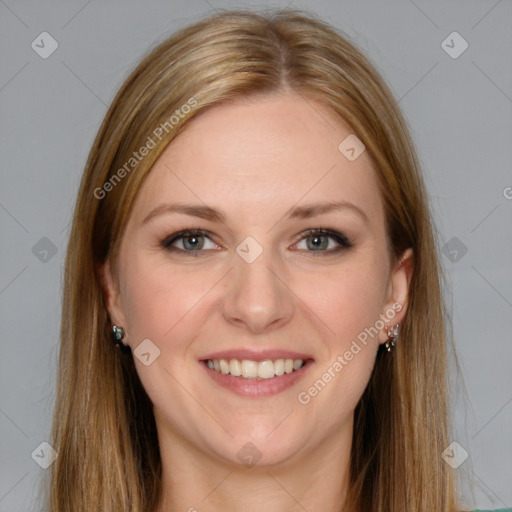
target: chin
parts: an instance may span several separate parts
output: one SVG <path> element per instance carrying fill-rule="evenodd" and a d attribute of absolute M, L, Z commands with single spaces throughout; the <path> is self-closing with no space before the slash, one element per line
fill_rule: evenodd
<path fill-rule="evenodd" d="M 269 435 L 272 429 L 268 429 L 264 436 L 253 436 L 246 434 L 234 435 L 234 439 L 225 440 L 221 450 L 218 444 L 212 447 L 212 451 L 216 453 L 217 457 L 224 460 L 228 465 L 245 466 L 249 468 L 258 467 L 271 467 L 284 465 L 291 462 L 298 457 L 304 446 L 304 442 L 296 436 L 292 435 L 288 428 L 279 434 L 275 432 Z"/>

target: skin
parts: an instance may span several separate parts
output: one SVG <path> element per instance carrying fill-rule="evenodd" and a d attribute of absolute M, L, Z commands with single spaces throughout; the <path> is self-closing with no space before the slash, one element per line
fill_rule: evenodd
<path fill-rule="evenodd" d="M 410 250 L 392 267 L 387 249 L 383 206 L 375 175 L 366 151 L 351 163 L 337 148 L 351 131 L 323 105 L 288 92 L 276 95 L 240 99 L 211 108 L 194 118 L 158 159 L 138 195 L 121 243 L 118 276 L 113 276 L 109 262 L 104 267 L 104 283 L 111 321 L 126 328 L 126 342 L 133 350 L 148 337 L 161 353 L 148 367 L 135 358 L 137 371 L 154 407 L 163 467 L 164 494 L 158 512 L 185 510 L 232 511 L 260 511 L 263 503 L 266 512 L 309 510 L 338 511 L 346 489 L 354 410 L 370 378 L 379 345 L 389 339 L 383 328 L 362 349 L 306 406 L 298 402 L 297 393 L 305 391 L 348 349 L 360 333 L 371 326 L 397 302 L 403 306 L 389 324 L 403 321 L 412 266 Z M 212 351 L 246 347 L 253 349 L 288 349 L 313 355 L 314 363 L 308 375 L 288 390 L 268 398 L 241 397 L 215 384 L 197 362 Z M 210 206 L 225 213 L 225 223 L 175 213 L 164 213 L 142 222 L 157 205 L 176 201 Z M 360 207 L 368 221 L 349 207 L 305 219 L 285 219 L 289 208 L 325 201 L 348 201 Z M 173 246 L 188 252 L 174 253 L 160 246 L 163 239 L 187 227 L 212 232 L 212 239 L 199 237 L 203 247 L 197 258 L 190 255 L 190 238 L 177 240 Z M 327 228 L 345 234 L 354 246 L 329 254 L 339 244 L 327 235 L 320 250 L 300 234 L 311 228 Z M 264 250 L 254 262 L 248 264 L 235 250 L 247 236 L 252 236 Z M 246 467 L 236 455 L 250 441 L 262 455 L 256 466 Z"/>

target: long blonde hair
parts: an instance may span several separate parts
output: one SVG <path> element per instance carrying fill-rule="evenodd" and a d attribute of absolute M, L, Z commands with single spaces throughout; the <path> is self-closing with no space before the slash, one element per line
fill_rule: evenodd
<path fill-rule="evenodd" d="M 161 464 L 152 405 L 139 380 L 131 355 L 114 349 L 109 334 L 111 326 L 101 283 L 100 266 L 108 259 L 115 265 L 119 244 L 136 195 L 157 157 L 190 120 L 208 107 L 236 97 L 292 90 L 331 108 L 363 142 L 374 165 L 384 203 L 389 246 L 395 262 L 408 246 L 414 250 L 414 266 L 408 307 L 397 346 L 391 353 L 379 352 L 370 381 L 356 409 L 350 471 L 350 487 L 345 510 L 439 512 L 458 510 L 453 472 L 440 456 L 448 444 L 451 427 L 448 385 L 448 349 L 453 349 L 442 297 L 442 275 L 426 192 L 408 128 L 389 89 L 363 54 L 341 34 L 310 13 L 293 9 L 262 14 L 244 11 L 226 11 L 187 27 L 158 45 L 138 64 L 117 93 L 96 136 L 82 177 L 74 213 L 65 266 L 58 379 L 51 443 L 60 455 L 50 469 L 48 508 L 54 512 L 114 511 L 153 512 L 161 497 Z M 133 157 L 143 147 L 149 148 L 144 158 Z"/>

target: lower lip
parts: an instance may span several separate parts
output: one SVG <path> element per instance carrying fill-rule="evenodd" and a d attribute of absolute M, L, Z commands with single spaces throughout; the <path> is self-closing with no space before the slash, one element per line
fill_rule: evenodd
<path fill-rule="evenodd" d="M 302 368 L 289 373 L 267 379 L 248 379 L 220 373 L 208 367 L 205 361 L 199 362 L 204 368 L 209 376 L 219 385 L 229 390 L 238 395 L 246 397 L 266 397 L 275 395 L 284 391 L 290 388 L 302 378 L 313 364 L 313 360 L 308 360 Z"/>

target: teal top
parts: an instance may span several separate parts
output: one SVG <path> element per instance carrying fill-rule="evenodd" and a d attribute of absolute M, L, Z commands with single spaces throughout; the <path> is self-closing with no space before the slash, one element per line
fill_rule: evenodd
<path fill-rule="evenodd" d="M 512 512 L 512 508 L 500 508 L 502 509 L 488 510 L 475 509 L 473 512 Z"/>

